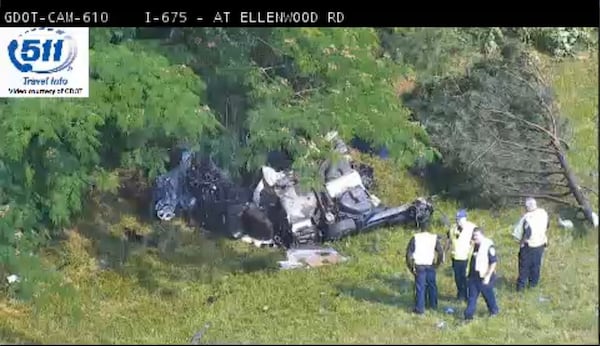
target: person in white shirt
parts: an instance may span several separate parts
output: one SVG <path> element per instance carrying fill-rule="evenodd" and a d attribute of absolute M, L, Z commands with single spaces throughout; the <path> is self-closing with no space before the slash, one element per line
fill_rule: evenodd
<path fill-rule="evenodd" d="M 444 260 L 444 253 L 440 236 L 422 229 L 411 238 L 407 247 L 406 254 L 406 264 L 415 277 L 415 306 L 413 312 L 417 314 L 423 314 L 425 309 L 426 304 L 432 309 L 437 309 L 438 299 L 436 277 L 436 269 Z"/>
<path fill-rule="evenodd" d="M 539 281 L 544 250 L 548 246 L 547 232 L 550 222 L 548 214 L 543 208 L 538 208 L 535 198 L 527 198 L 525 202 L 526 212 L 517 225 L 513 234 L 520 244 L 518 271 L 519 271 L 516 286 L 517 291 L 522 291 L 528 283 L 530 288 L 536 287 Z"/>
<path fill-rule="evenodd" d="M 468 274 L 468 303 L 464 313 L 465 320 L 472 320 L 475 313 L 477 302 L 480 293 L 482 294 L 487 306 L 490 316 L 494 316 L 499 313 L 499 309 L 494 290 L 494 286 L 497 278 L 496 273 L 496 268 L 498 260 L 496 250 L 493 241 L 485 236 L 481 228 L 475 228 L 472 237 L 474 243 L 469 265 Z"/>

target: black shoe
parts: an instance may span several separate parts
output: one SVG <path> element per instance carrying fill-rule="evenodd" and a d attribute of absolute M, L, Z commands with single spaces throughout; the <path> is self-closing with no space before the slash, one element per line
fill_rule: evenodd
<path fill-rule="evenodd" d="M 418 311 L 417 309 L 413 309 L 412 312 L 413 313 L 419 315 L 423 315 L 424 313 L 424 311 Z"/>

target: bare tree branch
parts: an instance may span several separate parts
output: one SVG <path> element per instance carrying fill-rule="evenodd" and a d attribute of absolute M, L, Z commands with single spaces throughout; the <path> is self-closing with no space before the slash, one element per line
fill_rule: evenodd
<path fill-rule="evenodd" d="M 555 151 L 547 148 L 530 146 L 517 143 L 509 141 L 503 140 L 499 141 L 503 144 L 511 145 L 518 148 L 525 150 L 532 150 L 551 154 L 555 154 Z"/>
<path fill-rule="evenodd" d="M 533 185 L 551 185 L 557 187 L 569 188 L 569 185 L 567 184 L 560 184 L 549 181 L 541 181 L 529 180 L 526 180 L 522 181 L 515 181 L 514 184 L 522 184 L 524 185 L 528 184 Z"/>
<path fill-rule="evenodd" d="M 303 94 L 308 93 L 310 92 L 319 90 L 321 88 L 308 88 L 310 89 L 305 89 L 295 92 L 295 94 L 293 95 L 300 96 Z"/>
<path fill-rule="evenodd" d="M 588 188 L 590 187 L 580 186 L 581 189 L 585 190 L 594 194 L 597 196 L 600 195 L 597 193 L 599 192 L 594 189 Z"/>
<path fill-rule="evenodd" d="M 559 170 L 555 171 L 541 171 L 529 170 L 500 166 L 494 165 L 493 167 L 500 170 L 506 170 L 523 173 L 529 174 L 533 174 L 545 176 L 558 175 L 564 175 L 564 171 Z"/>
<path fill-rule="evenodd" d="M 515 115 L 510 112 L 502 110 L 490 108 L 481 108 L 483 109 L 490 112 L 505 115 L 511 118 L 522 122 L 533 128 L 534 128 L 546 134 L 552 138 L 555 138 L 554 134 L 547 129 L 539 125 L 524 119 Z M 489 120 L 496 121 L 500 121 L 497 119 L 491 119 Z"/>
<path fill-rule="evenodd" d="M 581 207 L 574 203 L 569 201 L 558 198 L 554 196 L 551 196 L 543 194 L 532 194 L 516 193 L 514 194 L 502 194 L 506 197 L 513 197 L 523 198 L 530 197 L 538 199 L 544 199 L 552 201 L 558 203 L 566 205 L 577 208 L 581 208 Z"/>
<path fill-rule="evenodd" d="M 497 141 L 494 141 L 492 144 L 481 153 L 472 161 L 471 162 L 467 167 L 468 170 L 476 161 L 477 161 L 487 153 L 496 145 Z"/>

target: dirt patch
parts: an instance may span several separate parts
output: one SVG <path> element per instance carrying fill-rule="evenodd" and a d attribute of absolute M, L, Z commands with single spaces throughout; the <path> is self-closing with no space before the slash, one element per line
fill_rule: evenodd
<path fill-rule="evenodd" d="M 414 90 L 416 83 L 414 77 L 409 77 L 407 78 L 402 78 L 398 80 L 394 83 L 394 90 L 396 94 L 398 97 L 402 97 L 404 95 L 409 94 Z"/>

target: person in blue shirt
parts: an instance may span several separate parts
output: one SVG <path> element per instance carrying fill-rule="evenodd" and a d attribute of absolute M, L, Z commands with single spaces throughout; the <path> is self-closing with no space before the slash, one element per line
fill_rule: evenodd
<path fill-rule="evenodd" d="M 464 317 L 467 321 L 472 319 L 476 310 L 477 301 L 481 293 L 486 303 L 489 312 L 491 316 L 497 315 L 499 312 L 494 290 L 494 286 L 497 278 L 496 273 L 496 267 L 498 260 L 495 248 L 493 241 L 485 236 L 482 229 L 478 227 L 473 230 L 473 251 L 470 260 L 468 271 L 468 302 L 467 307 L 464 313 Z"/>

